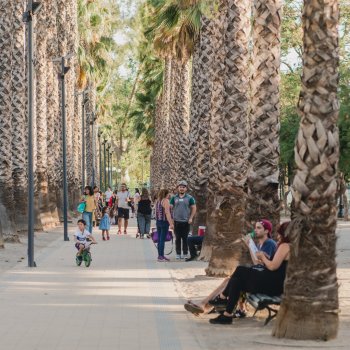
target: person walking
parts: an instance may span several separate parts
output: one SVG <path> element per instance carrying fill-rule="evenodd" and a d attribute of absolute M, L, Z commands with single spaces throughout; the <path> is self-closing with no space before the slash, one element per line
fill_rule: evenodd
<path fill-rule="evenodd" d="M 137 216 L 138 204 L 141 198 L 140 192 L 138 188 L 135 188 L 134 200 L 135 214 L 137 218 Z"/>
<path fill-rule="evenodd" d="M 110 238 L 109 234 L 110 226 L 110 221 L 109 212 L 110 208 L 106 206 L 102 209 L 102 217 L 100 223 L 99 228 L 102 232 L 102 239 L 105 240 L 107 239 L 108 241 Z M 105 234 L 106 232 L 106 236 L 105 238 Z"/>
<path fill-rule="evenodd" d="M 84 211 L 82 215 L 83 220 L 86 222 L 87 230 L 91 233 L 92 233 L 93 221 L 93 213 L 96 209 L 98 212 L 98 207 L 94 194 L 93 190 L 91 186 L 87 186 L 83 189 L 85 194 L 82 199 L 81 202 L 85 202 L 85 207 Z"/>
<path fill-rule="evenodd" d="M 151 206 L 151 202 L 148 190 L 146 188 L 142 188 L 142 191 L 140 199 L 138 202 L 137 220 L 139 232 L 140 232 L 140 238 L 143 239 L 145 234 L 148 236 L 150 232 L 151 218 L 152 210 Z"/>
<path fill-rule="evenodd" d="M 164 251 L 165 241 L 166 235 L 169 229 L 173 229 L 174 225 L 170 212 L 169 193 L 168 189 L 161 189 L 158 194 L 157 200 L 155 206 L 156 225 L 158 236 L 158 261 L 160 262 L 169 261 L 169 259 L 164 256 Z"/>
<path fill-rule="evenodd" d="M 113 194 L 113 192 L 112 192 L 110 187 L 108 187 L 106 192 L 105 193 L 105 206 L 108 206 L 109 201 Z"/>
<path fill-rule="evenodd" d="M 128 191 L 125 183 L 122 183 L 121 186 L 120 190 L 117 194 L 116 200 L 116 204 L 118 208 L 118 234 L 121 234 L 122 225 L 122 221 L 124 218 L 124 234 L 127 234 L 127 230 L 129 217 L 129 204 L 128 204 L 130 200 Z"/>
<path fill-rule="evenodd" d="M 175 236 L 176 256 L 177 261 L 182 258 L 187 260 L 188 256 L 188 245 L 187 240 L 191 224 L 192 224 L 194 216 L 196 212 L 196 206 L 195 199 L 187 193 L 188 185 L 186 181 L 182 180 L 178 182 L 177 194 L 171 198 L 170 205 L 173 211 L 174 225 Z M 183 254 L 181 256 L 181 249 Z"/>

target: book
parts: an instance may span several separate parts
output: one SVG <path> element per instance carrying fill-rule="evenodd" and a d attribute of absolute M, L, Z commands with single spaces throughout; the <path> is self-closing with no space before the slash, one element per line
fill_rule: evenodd
<path fill-rule="evenodd" d="M 249 242 L 249 247 L 255 259 L 257 259 L 256 254 L 259 250 L 253 240 L 250 237 Z"/>

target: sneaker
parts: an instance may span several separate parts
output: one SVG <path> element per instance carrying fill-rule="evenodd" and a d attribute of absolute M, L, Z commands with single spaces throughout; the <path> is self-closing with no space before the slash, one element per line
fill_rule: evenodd
<path fill-rule="evenodd" d="M 247 314 L 246 313 L 244 310 L 237 309 L 234 313 L 233 318 L 242 318 L 246 317 Z"/>
<path fill-rule="evenodd" d="M 226 307 L 226 306 L 228 302 L 228 300 L 227 299 L 223 299 L 219 297 L 221 296 L 217 296 L 217 297 L 209 301 L 209 305 L 217 307 Z"/>
<path fill-rule="evenodd" d="M 196 259 L 196 256 L 191 256 L 185 259 L 186 262 L 192 261 Z"/>
<path fill-rule="evenodd" d="M 233 316 L 225 316 L 224 314 L 220 314 L 219 316 L 213 319 L 211 319 L 208 321 L 212 324 L 232 324 L 233 320 Z"/>
<path fill-rule="evenodd" d="M 176 254 L 178 255 L 176 255 L 176 260 L 180 260 L 181 259 L 181 255 Z"/>
<path fill-rule="evenodd" d="M 184 254 L 181 258 L 182 259 L 188 259 L 189 258 L 188 254 Z"/>
<path fill-rule="evenodd" d="M 164 260 L 165 262 L 164 257 L 160 256 L 159 255 L 157 261 L 160 262 L 164 262 Z"/>
<path fill-rule="evenodd" d="M 164 261 L 170 261 L 170 259 L 164 256 L 162 257 Z"/>

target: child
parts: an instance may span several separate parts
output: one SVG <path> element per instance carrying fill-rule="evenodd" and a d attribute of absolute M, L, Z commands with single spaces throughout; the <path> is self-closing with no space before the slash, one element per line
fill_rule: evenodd
<path fill-rule="evenodd" d="M 86 230 L 86 224 L 85 220 L 81 219 L 79 220 L 78 221 L 78 229 L 74 235 L 75 245 L 75 246 L 78 250 L 77 256 L 81 256 L 84 249 L 88 247 L 90 244 L 90 239 L 94 245 L 95 244 L 97 243 L 94 238 L 90 233 L 90 232 Z"/>
<path fill-rule="evenodd" d="M 105 232 L 106 232 L 107 238 L 108 241 L 110 239 L 109 234 L 110 227 L 109 208 L 108 206 L 104 206 L 102 210 L 102 217 L 100 222 L 99 229 L 102 230 L 102 239 L 105 240 L 106 240 L 105 236 Z"/>

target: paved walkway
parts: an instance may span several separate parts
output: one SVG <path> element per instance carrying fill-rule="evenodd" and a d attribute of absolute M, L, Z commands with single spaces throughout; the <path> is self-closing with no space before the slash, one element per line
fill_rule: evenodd
<path fill-rule="evenodd" d="M 193 324 L 183 311 L 183 302 L 179 299 L 169 272 L 163 264 L 155 261 L 156 251 L 150 240 L 135 240 L 135 229 L 131 229 L 130 234 L 121 236 L 111 235 L 111 240 L 105 242 L 96 234 L 99 244 L 92 247 L 93 260 L 90 268 L 76 266 L 72 239 L 68 242 L 63 242 L 61 238 L 54 242 L 35 258 L 38 268 L 28 269 L 25 261 L 7 272 L 0 277 L 0 350 L 35 349 L 56 350 L 91 349 L 97 350 L 118 349 L 138 350 L 143 349 L 200 349 L 192 335 L 191 328 Z"/>
<path fill-rule="evenodd" d="M 110 241 L 103 242 L 99 234 L 95 234 L 99 244 L 92 247 L 93 262 L 90 268 L 76 266 L 72 237 L 70 242 L 64 242 L 61 237 L 55 240 L 46 248 L 36 255 L 37 268 L 28 269 L 26 260 L 0 275 L 0 350 L 73 350 L 77 349 L 112 350 L 156 349 L 183 350 L 212 349 L 217 350 L 231 348 L 259 349 L 302 348 L 314 349 L 326 347 L 330 349 L 348 348 L 350 341 L 346 327 L 341 326 L 339 339 L 326 343 L 281 341 L 270 337 L 270 329 L 262 327 L 262 322 L 249 318 L 232 326 L 214 326 L 209 324 L 206 318 L 195 318 L 184 311 L 183 305 L 186 294 L 184 284 L 188 284 L 193 280 L 202 281 L 203 285 L 210 281 L 203 274 L 204 263 L 159 263 L 155 261 L 156 251 L 150 240 L 135 240 L 135 228 L 130 229 L 128 235 L 116 236 L 114 227 Z M 340 291 L 344 299 L 349 300 L 349 289 Z M 192 272 L 201 271 L 202 276 L 195 277 Z M 349 260 L 349 252 L 344 258 Z M 348 271 L 345 279 L 349 280 Z"/>

